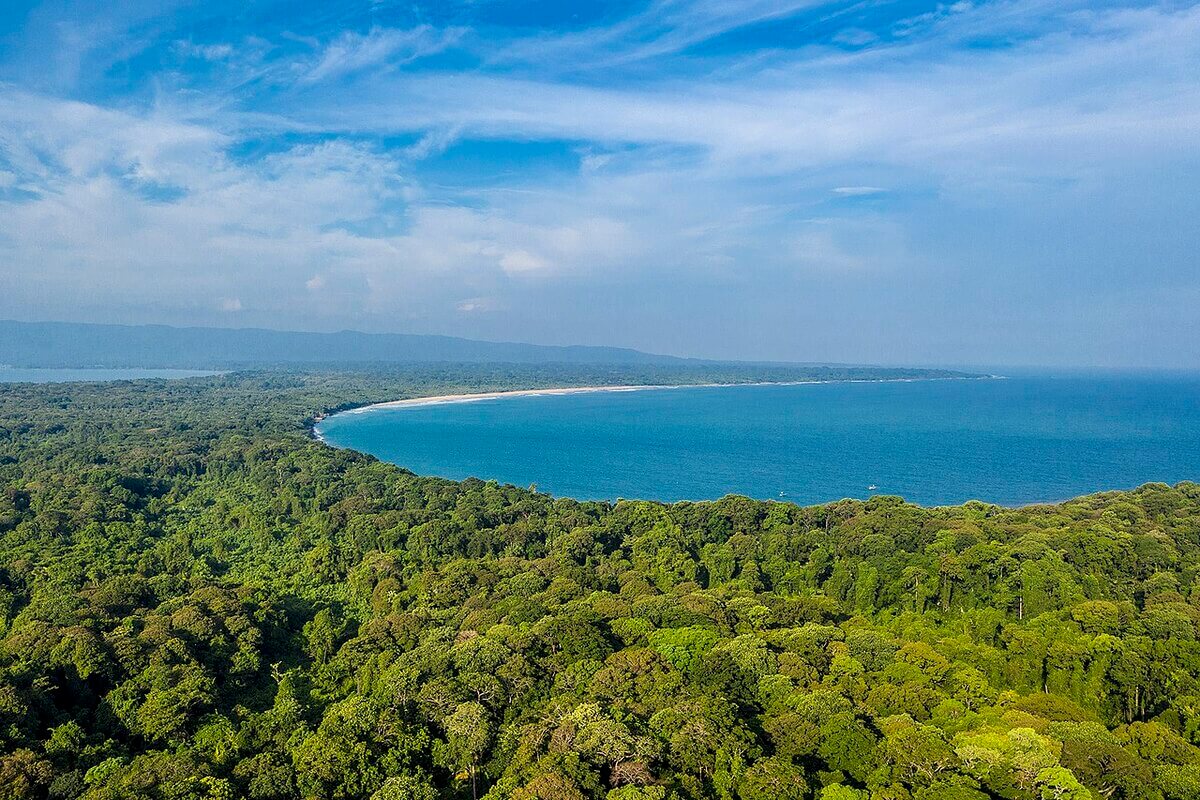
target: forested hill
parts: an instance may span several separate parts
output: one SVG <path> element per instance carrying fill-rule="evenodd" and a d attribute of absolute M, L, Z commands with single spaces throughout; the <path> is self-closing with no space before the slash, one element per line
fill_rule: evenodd
<path fill-rule="evenodd" d="M 927 510 L 888 496 L 809 507 L 732 497 L 710 503 L 575 502 L 493 483 L 426 478 L 310 439 L 305 421 L 330 408 L 421 393 L 570 382 L 569 376 L 532 367 L 490 371 L 433 367 L 372 374 L 252 373 L 194 380 L 0 387 L 0 798 L 52 798 L 491 800 L 1103 800 L 1200 798 L 1200 484 L 1154 485 L 1051 505 L 1009 510 L 980 503 Z"/>

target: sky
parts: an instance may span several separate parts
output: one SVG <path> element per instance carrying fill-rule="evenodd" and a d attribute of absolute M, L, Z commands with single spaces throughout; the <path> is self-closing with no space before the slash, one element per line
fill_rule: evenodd
<path fill-rule="evenodd" d="M 1017 0 L 930 2 L 915 0 L 654 0 L 582 3 L 505 0 L 259 2 L 156 0 L 0 1 L 0 318 L 425 333 L 555 344 L 601 344 L 712 358 L 911 364 L 1071 365 L 1200 368 L 1200 4 Z"/>

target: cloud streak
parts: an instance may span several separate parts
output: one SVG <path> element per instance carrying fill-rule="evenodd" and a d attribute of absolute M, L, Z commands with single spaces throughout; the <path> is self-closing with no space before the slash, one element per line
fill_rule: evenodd
<path fill-rule="evenodd" d="M 463 34 L 461 29 L 436 30 L 427 25 L 404 30 L 373 27 L 366 35 L 348 31 L 341 34 L 324 47 L 317 62 L 302 78 L 303 82 L 313 83 L 338 78 L 373 67 L 398 67 L 440 52 L 451 46 Z"/>

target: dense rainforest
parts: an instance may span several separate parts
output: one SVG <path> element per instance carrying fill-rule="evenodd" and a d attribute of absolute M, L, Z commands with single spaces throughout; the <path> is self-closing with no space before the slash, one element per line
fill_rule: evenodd
<path fill-rule="evenodd" d="M 456 482 L 426 477 L 312 440 L 306 425 L 323 412 L 356 404 L 443 391 L 599 383 L 761 379 L 778 375 L 641 368 L 422 365 L 363 371 L 251 372 L 195 380 L 0 386 L 0 798 L 511 800 L 1068 800 L 1200 798 L 1200 484 L 1154 485 L 1011 510 L 977 502 L 924 509 L 890 496 L 807 507 L 735 497 L 705 503 L 579 502 L 479 480 Z"/>

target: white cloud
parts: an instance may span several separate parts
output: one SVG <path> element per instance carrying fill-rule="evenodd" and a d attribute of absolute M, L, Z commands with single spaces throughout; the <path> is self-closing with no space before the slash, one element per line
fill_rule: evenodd
<path fill-rule="evenodd" d="M 516 250 L 502 253 L 498 263 L 508 275 L 522 275 L 546 271 L 553 267 L 551 263 L 544 258 L 524 250 Z"/>
<path fill-rule="evenodd" d="M 304 81 L 315 82 L 343 76 L 369 68 L 384 65 L 394 66 L 406 64 L 441 51 L 454 45 L 465 32 L 460 28 L 436 29 L 427 24 L 409 29 L 372 28 L 366 35 L 349 31 L 344 32 L 324 47 L 317 62 L 305 74 Z"/>
<path fill-rule="evenodd" d="M 0 96 L 0 130 L 20 130 L 22 177 L 36 189 L 36 199 L 6 205 L 0 217 L 0 260 L 10 264 L 35 265 L 6 299 L 12 305 L 52 296 L 63 302 L 150 304 L 160 307 L 214 307 L 229 313 L 312 309 L 318 313 L 420 313 L 442 293 L 461 293 L 464 287 L 497 287 L 509 278 L 587 273 L 608 268 L 637 250 L 625 225 L 597 209 L 572 207 L 568 194 L 523 196 L 516 205 L 477 209 L 415 203 L 399 161 L 370 147 L 335 141 L 294 146 L 249 163 L 228 158 L 225 137 L 199 127 L 30 96 L 20 102 Z M 168 178 L 178 191 L 167 200 L 147 202 L 141 195 L 145 173 Z"/>
<path fill-rule="evenodd" d="M 852 197 L 863 196 L 869 196 L 884 193 L 888 190 L 880 187 L 868 186 L 842 186 L 833 188 L 832 192 L 839 195 Z"/>
<path fill-rule="evenodd" d="M 847 28 L 837 33 L 833 38 L 834 41 L 840 43 L 856 47 L 862 46 L 876 42 L 879 38 L 877 34 L 858 28 Z"/>
<path fill-rule="evenodd" d="M 404 154 L 408 157 L 415 160 L 422 160 L 442 153 L 458 139 L 460 132 L 458 128 L 453 126 L 448 128 L 438 129 L 427 132 L 414 144 L 404 149 Z"/>
<path fill-rule="evenodd" d="M 471 314 L 482 313 L 490 311 L 495 307 L 495 302 L 493 298 L 483 297 L 475 297 L 458 302 L 456 306 L 457 311 L 464 314 Z"/>
<path fill-rule="evenodd" d="M 142 116 L 123 113 L 80 102 L 61 101 L 0 86 L 0 150 L 27 179 L 50 181 L 84 178 L 115 173 L 140 181 L 175 184 L 202 181 L 229 140 L 222 134 L 210 128 L 153 114 Z"/>
<path fill-rule="evenodd" d="M 40 98 L 0 96 L 0 129 L 20 133 L 0 140 L 4 155 L 22 167 L 22 177 L 37 197 L 7 204 L 0 218 L 0 259 L 25 266 L 24 297 L 86 297 L 91 301 L 186 304 L 207 300 L 227 311 L 285 305 L 296 292 L 283 287 L 309 285 L 329 264 L 352 264 L 376 260 L 380 251 L 375 239 L 346 232 L 348 227 L 402 211 L 389 205 L 401 202 L 405 182 L 393 160 L 368 148 L 335 142 L 297 146 L 252 163 L 237 163 L 225 156 L 225 138 L 206 129 Z M 170 183 L 178 190 L 165 201 L 147 200 L 141 194 L 151 177 Z"/>
<path fill-rule="evenodd" d="M 175 42 L 175 50 L 184 56 L 211 61 L 221 61 L 229 58 L 234 52 L 233 46 L 227 43 L 207 44 L 198 44 L 185 40 Z"/>

